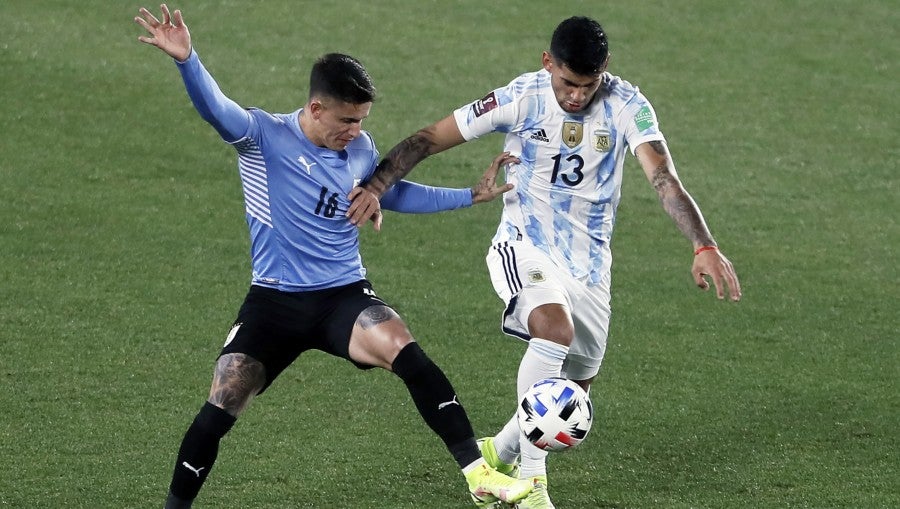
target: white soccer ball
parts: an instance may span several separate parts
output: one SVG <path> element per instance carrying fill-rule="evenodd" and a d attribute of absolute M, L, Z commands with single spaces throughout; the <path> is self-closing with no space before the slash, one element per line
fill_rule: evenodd
<path fill-rule="evenodd" d="M 589 397 L 583 389 L 573 381 L 561 378 L 547 378 L 539 381 L 530 387 L 521 399 L 517 413 L 520 430 L 531 443 L 544 450 L 553 452 L 566 450 L 576 446 L 583 441 L 591 427 L 593 418 L 593 408 Z"/>

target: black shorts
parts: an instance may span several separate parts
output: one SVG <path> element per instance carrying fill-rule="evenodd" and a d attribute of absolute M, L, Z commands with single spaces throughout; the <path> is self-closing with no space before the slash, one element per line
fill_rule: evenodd
<path fill-rule="evenodd" d="M 266 383 L 263 390 L 305 350 L 315 349 L 349 360 L 362 370 L 374 367 L 357 363 L 349 358 L 349 344 L 353 326 L 361 312 L 368 307 L 387 304 L 376 296 L 369 281 L 362 280 L 345 286 L 306 292 L 286 292 L 259 286 L 251 286 L 220 355 L 235 353 L 243 353 L 261 362 L 266 367 Z"/>

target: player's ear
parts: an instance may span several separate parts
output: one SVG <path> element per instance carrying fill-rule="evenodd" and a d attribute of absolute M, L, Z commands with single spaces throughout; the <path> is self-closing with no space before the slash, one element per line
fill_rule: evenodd
<path fill-rule="evenodd" d="M 320 117 L 324 108 L 324 107 L 321 101 L 317 99 L 310 99 L 306 107 L 314 120 L 318 120 Z"/>
<path fill-rule="evenodd" d="M 543 68 L 549 72 L 551 72 L 553 64 L 553 60 L 551 55 L 548 51 L 544 51 L 542 57 L 542 64 Z"/>
<path fill-rule="evenodd" d="M 608 67 L 611 57 L 611 53 L 608 53 L 608 54 L 601 69 L 601 73 L 606 71 L 606 70 Z"/>

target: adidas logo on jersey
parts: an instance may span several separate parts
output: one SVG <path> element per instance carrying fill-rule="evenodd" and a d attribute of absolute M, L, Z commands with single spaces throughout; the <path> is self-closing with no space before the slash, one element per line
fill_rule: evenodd
<path fill-rule="evenodd" d="M 533 133 L 530 138 L 530 139 L 539 141 L 544 142 L 548 142 L 550 141 L 546 135 L 546 133 L 544 129 L 539 129 Z"/>

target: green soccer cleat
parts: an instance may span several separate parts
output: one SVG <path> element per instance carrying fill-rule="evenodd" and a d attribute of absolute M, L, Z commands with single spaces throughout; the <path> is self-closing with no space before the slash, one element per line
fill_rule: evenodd
<path fill-rule="evenodd" d="M 501 461 L 494 446 L 494 437 L 486 437 L 478 440 L 477 443 L 482 456 L 489 466 L 501 473 L 514 478 L 518 478 L 518 460 L 512 464 L 508 464 Z"/>
<path fill-rule="evenodd" d="M 532 478 L 533 488 L 527 497 L 514 506 L 517 509 L 555 509 L 555 507 L 550 499 L 547 486 L 547 481 L 545 476 L 537 476 Z"/>
<path fill-rule="evenodd" d="M 533 483 L 527 480 L 515 479 L 496 471 L 485 463 L 480 465 L 465 476 L 468 483 L 470 493 L 473 501 L 477 507 L 494 509 L 502 506 L 500 502 L 513 504 L 525 498 L 533 488 Z"/>

